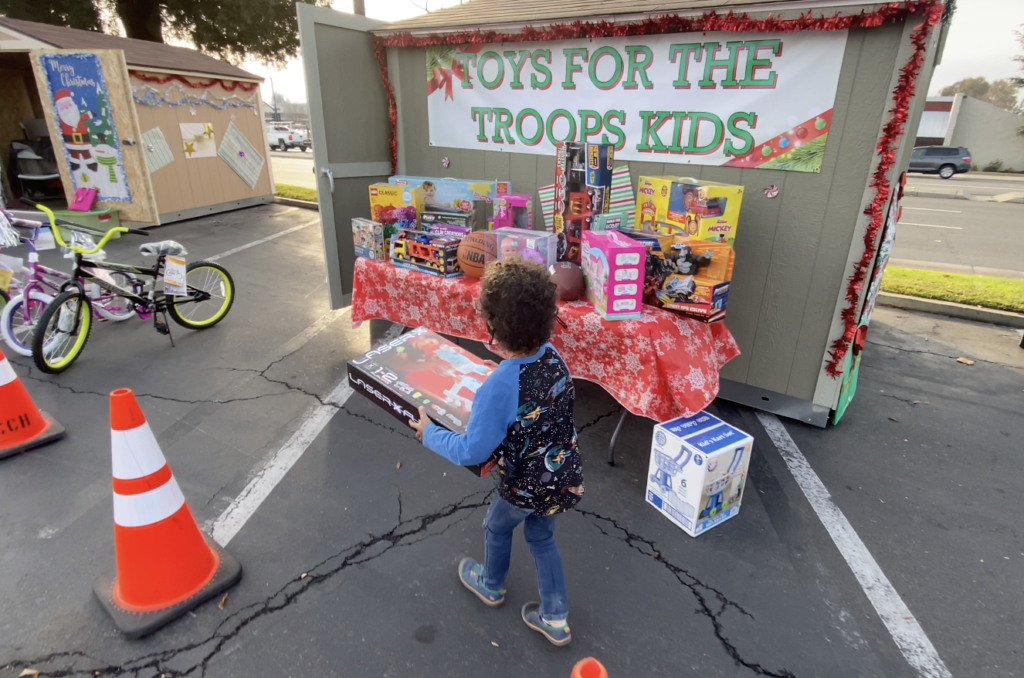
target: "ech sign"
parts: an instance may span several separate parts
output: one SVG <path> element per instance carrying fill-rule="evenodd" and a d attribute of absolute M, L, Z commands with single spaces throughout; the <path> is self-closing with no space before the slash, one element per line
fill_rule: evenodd
<path fill-rule="evenodd" d="M 705 33 L 534 43 L 428 47 L 427 54 L 429 133 L 431 146 L 553 155 L 555 142 L 566 140 L 615 144 L 617 159 L 819 172 L 829 129 L 847 35 L 846 31 L 783 34 Z"/>

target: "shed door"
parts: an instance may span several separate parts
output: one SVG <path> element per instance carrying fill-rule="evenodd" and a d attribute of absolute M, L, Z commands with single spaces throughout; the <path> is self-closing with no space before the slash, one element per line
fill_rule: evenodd
<path fill-rule="evenodd" d="M 351 221 L 353 217 L 369 217 L 369 184 L 385 181 L 391 172 L 390 139 L 387 96 L 381 77 L 370 30 L 383 24 L 364 17 L 299 3 L 297 9 L 311 123 L 312 140 L 330 303 L 333 308 L 340 308 L 350 302 L 354 258 Z"/>
<path fill-rule="evenodd" d="M 94 207 L 119 209 L 121 220 L 150 224 L 159 224 L 159 216 L 149 175 L 139 142 L 141 136 L 122 50 L 44 50 L 31 51 L 31 61 L 66 195 L 70 203 L 79 188 L 93 188 L 98 191 Z"/>

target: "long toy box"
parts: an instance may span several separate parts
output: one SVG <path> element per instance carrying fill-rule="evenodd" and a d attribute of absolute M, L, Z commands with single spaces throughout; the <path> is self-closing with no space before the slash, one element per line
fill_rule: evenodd
<path fill-rule="evenodd" d="M 470 419 L 473 400 L 479 387 L 497 365 L 475 356 L 437 334 L 421 326 L 347 363 L 349 383 L 354 390 L 374 402 L 401 422 L 418 419 L 418 408 L 424 405 L 433 423 L 463 435 Z M 483 464 L 466 467 L 476 476 L 485 476 L 495 465 L 497 459 L 493 457 Z"/>
<path fill-rule="evenodd" d="M 739 513 L 753 441 L 751 436 L 703 411 L 694 416 L 677 419 L 655 425 L 646 494 L 646 500 L 688 534 L 694 537 Z"/>

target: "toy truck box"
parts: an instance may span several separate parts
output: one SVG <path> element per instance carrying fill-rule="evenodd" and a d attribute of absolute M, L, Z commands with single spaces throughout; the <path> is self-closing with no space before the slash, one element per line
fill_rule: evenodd
<path fill-rule="evenodd" d="M 427 232 L 441 235 L 464 236 L 473 230 L 475 215 L 471 213 L 462 213 L 438 212 L 427 210 L 422 213 L 420 220 L 420 229 Z"/>
<path fill-rule="evenodd" d="M 725 317 L 729 289 L 734 267 L 735 255 L 731 246 L 723 243 L 712 242 L 672 235 L 672 243 L 666 248 L 666 242 L 659 242 L 661 252 L 651 250 L 647 263 L 645 285 L 645 301 L 654 305 L 680 312 L 707 322 L 714 322 Z"/>
<path fill-rule="evenodd" d="M 511 192 L 510 182 L 475 180 L 465 180 L 450 178 L 424 177 L 401 175 L 396 175 L 389 178 L 389 183 L 393 184 L 422 187 L 424 196 L 425 208 L 435 212 L 443 211 L 469 213 L 474 212 L 477 202 L 495 202 L 499 196 Z"/>
<path fill-rule="evenodd" d="M 495 204 L 493 222 L 492 227 L 496 229 L 509 227 L 529 230 L 533 230 L 533 199 L 531 194 L 511 193 L 499 196 Z"/>
<path fill-rule="evenodd" d="M 417 187 L 401 186 L 382 183 L 369 185 L 369 196 L 372 220 L 383 225 L 384 238 L 386 242 L 397 229 L 408 228 L 419 228 L 419 216 L 423 211 L 424 205 L 423 190 Z"/>
<path fill-rule="evenodd" d="M 712 415 L 702 411 L 696 415 L 655 424 L 646 493 L 647 501 L 688 534 L 695 537 L 716 525 L 737 515 L 740 508 L 753 442 L 750 435 L 723 422 Z"/>
<path fill-rule="evenodd" d="M 385 238 L 382 224 L 365 218 L 353 218 L 352 227 L 354 250 L 356 256 L 368 259 L 372 261 L 385 261 L 386 257 L 384 249 Z"/>
<path fill-rule="evenodd" d="M 391 237 L 390 258 L 392 264 L 409 269 L 447 278 L 463 275 L 457 260 L 457 250 L 462 238 L 448 235 L 439 235 L 411 229 L 401 229 Z"/>
<path fill-rule="evenodd" d="M 347 362 L 349 384 L 353 389 L 388 412 L 402 423 L 418 419 L 418 408 L 423 405 L 433 423 L 460 434 L 465 433 L 471 415 L 473 400 L 478 389 L 497 365 L 492 362 L 483 360 L 422 326 Z M 480 465 L 467 467 L 476 476 L 485 476 L 496 465 L 496 457 Z"/>
<path fill-rule="evenodd" d="M 639 230 L 686 236 L 709 241 L 734 244 L 744 187 L 680 177 L 647 177 L 641 176 L 638 181 L 635 228 Z"/>
<path fill-rule="evenodd" d="M 614 231 L 597 232 L 588 231 L 583 233 L 582 262 L 587 296 L 605 320 L 635 319 L 640 317 L 643 291 L 646 247 Z"/>
<path fill-rule="evenodd" d="M 528 261 L 532 261 L 549 267 L 557 261 L 557 240 L 555 234 L 544 231 L 537 231 L 514 228 L 501 228 L 493 231 L 497 239 L 498 255 L 498 260 L 514 257 L 518 257 Z"/>

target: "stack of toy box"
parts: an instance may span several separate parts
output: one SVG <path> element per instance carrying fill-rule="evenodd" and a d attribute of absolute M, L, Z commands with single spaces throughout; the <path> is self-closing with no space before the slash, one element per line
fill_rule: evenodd
<path fill-rule="evenodd" d="M 609 144 L 596 144 L 569 142 L 559 142 L 556 147 L 555 190 L 553 226 L 558 239 L 559 259 L 579 263 L 582 247 L 582 233 L 592 228 L 595 215 L 607 212 L 610 196 L 614 157 L 614 147 Z"/>
<path fill-rule="evenodd" d="M 683 235 L 693 238 L 734 245 L 743 194 L 742 186 L 678 177 L 654 177 L 640 176 L 638 183 L 635 224 L 635 230 Z"/>
<path fill-rule="evenodd" d="M 694 537 L 739 513 L 753 441 L 750 435 L 705 412 L 655 425 L 646 491 L 646 500 L 688 534 Z"/>
<path fill-rule="evenodd" d="M 613 230 L 603 232 L 589 231 L 583 233 L 582 267 L 586 283 L 586 295 L 605 320 L 622 320 L 639 318 L 641 314 L 646 249 L 644 245 L 628 238 Z"/>
<path fill-rule="evenodd" d="M 418 419 L 418 408 L 423 405 L 433 423 L 463 435 L 469 422 L 475 393 L 497 365 L 492 362 L 483 360 L 422 326 L 347 363 L 348 379 L 354 391 L 368 398 L 404 424 L 408 421 Z M 493 457 L 484 464 L 466 467 L 476 476 L 485 476 L 494 466 L 497 460 Z"/>

